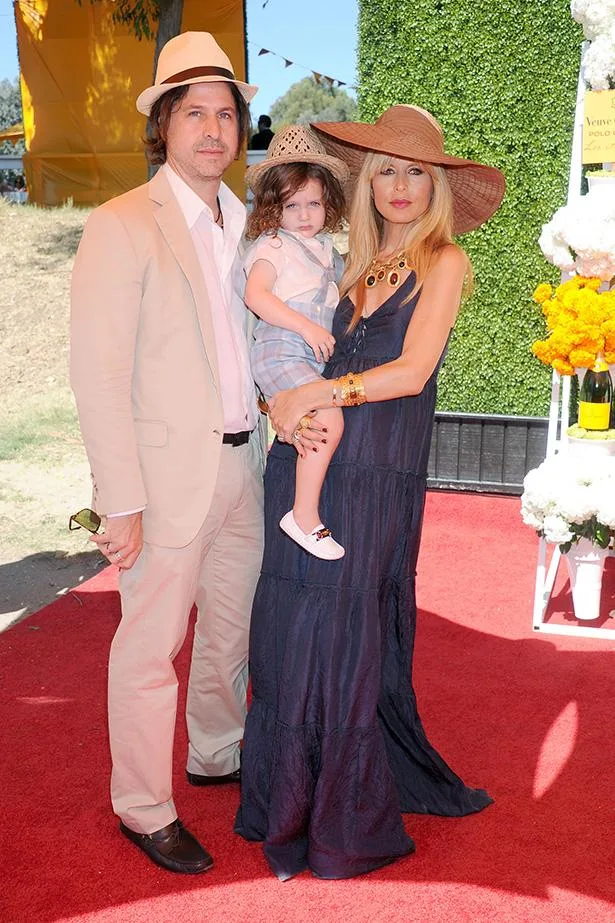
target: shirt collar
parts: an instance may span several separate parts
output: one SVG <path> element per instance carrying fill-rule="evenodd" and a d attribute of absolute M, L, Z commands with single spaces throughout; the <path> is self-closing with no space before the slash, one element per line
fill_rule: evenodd
<path fill-rule="evenodd" d="M 173 169 L 169 164 L 165 162 L 160 169 L 164 171 L 186 221 L 189 229 L 192 230 L 200 216 L 205 213 L 213 223 L 214 217 L 211 209 L 185 181 Z M 225 184 L 221 181 L 218 196 L 224 215 L 225 221 L 243 227 L 246 213 L 244 205 Z"/>
<path fill-rule="evenodd" d="M 333 247 L 333 242 L 331 234 L 323 231 L 319 232 L 311 238 L 306 238 L 298 232 L 283 229 L 283 233 L 289 235 L 290 238 L 305 246 L 311 251 L 324 257 L 327 261 L 330 259 Z"/>

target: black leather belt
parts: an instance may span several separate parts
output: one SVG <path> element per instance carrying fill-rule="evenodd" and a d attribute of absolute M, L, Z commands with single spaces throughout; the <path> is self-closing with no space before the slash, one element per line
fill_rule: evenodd
<path fill-rule="evenodd" d="M 235 447 L 247 444 L 251 435 L 251 431 L 242 431 L 235 433 L 224 433 L 222 440 L 223 444 L 229 444 Z"/>

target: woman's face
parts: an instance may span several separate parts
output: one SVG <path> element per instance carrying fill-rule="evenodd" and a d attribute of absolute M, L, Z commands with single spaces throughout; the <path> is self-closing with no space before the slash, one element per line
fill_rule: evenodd
<path fill-rule="evenodd" d="M 432 177 L 420 162 L 393 158 L 388 165 L 382 168 L 372 179 L 373 200 L 375 208 L 386 221 L 396 224 L 408 224 L 417 220 L 428 210 L 431 200 L 433 189 Z"/>

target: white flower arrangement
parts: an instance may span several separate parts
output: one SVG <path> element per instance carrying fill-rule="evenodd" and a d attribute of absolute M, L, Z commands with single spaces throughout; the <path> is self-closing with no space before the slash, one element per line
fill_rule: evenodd
<path fill-rule="evenodd" d="M 594 40 L 602 33 L 607 32 L 615 21 L 615 0 L 571 0 L 571 13 L 573 18 L 582 25 L 585 37 L 590 40 Z"/>
<path fill-rule="evenodd" d="M 615 196 L 605 195 L 598 187 L 585 195 L 558 209 L 549 222 L 544 225 L 539 240 L 539 245 L 546 259 L 564 271 L 590 278 L 594 277 L 606 281 L 615 276 Z"/>
<path fill-rule="evenodd" d="M 574 19 L 582 25 L 585 38 L 590 41 L 583 55 L 582 69 L 585 82 L 594 90 L 609 89 L 615 79 L 615 0 L 571 0 L 571 13 Z"/>
<path fill-rule="evenodd" d="M 611 88 L 612 82 L 615 77 L 615 29 L 611 28 L 608 32 L 603 33 L 590 43 L 583 54 L 582 67 L 583 80 L 594 90 L 602 90 Z"/>
<path fill-rule="evenodd" d="M 567 453 L 560 453 L 549 458 L 527 474 L 524 480 L 524 490 L 521 500 L 521 513 L 523 522 L 535 530 L 549 542 L 558 543 L 563 554 L 569 551 L 573 543 L 585 537 L 604 549 L 615 535 L 615 456 L 580 457 Z"/>

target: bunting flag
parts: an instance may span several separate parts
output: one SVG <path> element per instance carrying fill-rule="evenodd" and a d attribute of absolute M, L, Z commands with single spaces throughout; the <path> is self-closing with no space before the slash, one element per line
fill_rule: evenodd
<path fill-rule="evenodd" d="M 261 47 L 257 56 L 261 56 L 270 54 L 284 62 L 284 67 L 296 66 L 312 74 L 314 81 L 320 86 L 326 85 L 330 90 L 341 87 L 346 87 L 357 90 L 357 85 L 350 85 L 346 82 L 318 72 L 295 62 L 282 55 L 265 47 Z M 251 41 L 247 43 L 256 47 Z M 263 5 L 265 6 L 268 0 Z"/>

